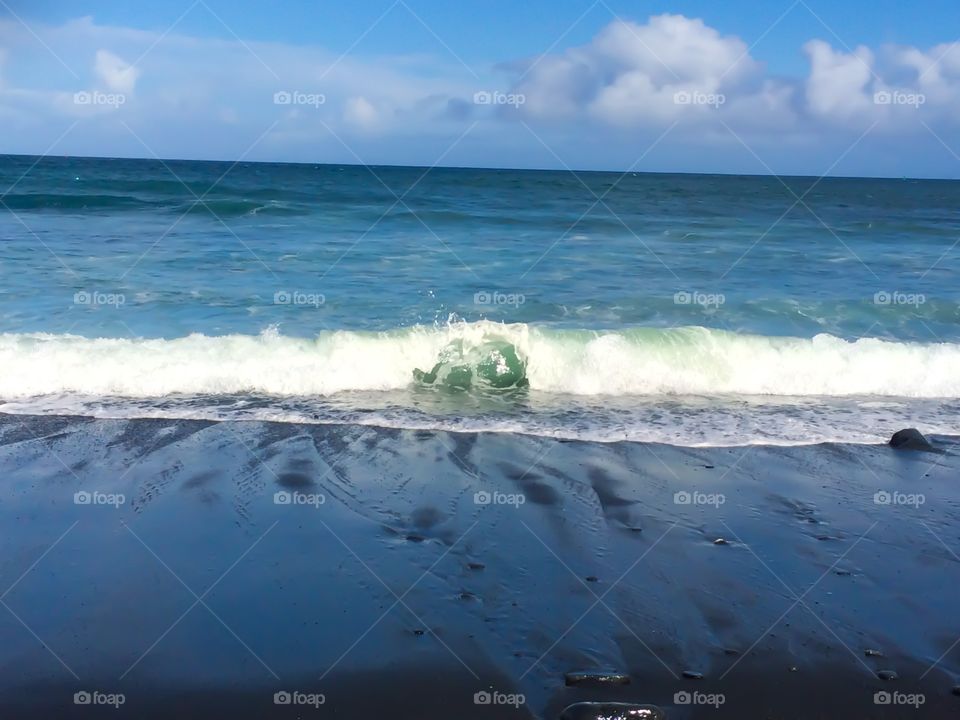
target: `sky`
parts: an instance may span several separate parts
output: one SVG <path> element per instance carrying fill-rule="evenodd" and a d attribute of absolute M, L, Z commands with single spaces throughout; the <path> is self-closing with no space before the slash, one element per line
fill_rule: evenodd
<path fill-rule="evenodd" d="M 953 0 L 766 0 L 643 2 L 620 0 L 498 0 L 451 2 L 447 0 L 277 1 L 173 0 L 139 3 L 98 0 L 0 0 L 0 153 L 366 164 L 960 178 L 960 4 Z"/>

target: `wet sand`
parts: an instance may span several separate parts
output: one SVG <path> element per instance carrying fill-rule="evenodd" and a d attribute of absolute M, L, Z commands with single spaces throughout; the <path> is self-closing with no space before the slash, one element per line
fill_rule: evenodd
<path fill-rule="evenodd" d="M 461 434 L 348 426 L 0 416 L 0 521 L 4 530 L 0 560 L 0 717 L 152 717 L 557 718 L 571 702 L 610 700 L 658 705 L 669 718 L 952 718 L 960 716 L 960 570 L 960 463 L 956 438 L 933 438 L 946 453 L 903 452 L 883 446 L 821 445 L 797 447 L 686 448 L 636 443 L 586 443 L 504 434 Z M 631 682 L 565 685 L 565 673 L 600 670 L 627 674 Z M 95 693 L 90 704 L 74 704 L 74 693 Z"/>

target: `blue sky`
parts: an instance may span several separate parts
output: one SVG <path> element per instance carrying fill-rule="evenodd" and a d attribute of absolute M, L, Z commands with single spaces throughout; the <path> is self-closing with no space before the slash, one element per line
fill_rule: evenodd
<path fill-rule="evenodd" d="M 361 3 L 194 0 L 148 3 L 52 0 L 1 0 L 0 21 L 0 152 L 302 161 L 688 171 L 960 177 L 960 25 L 960 5 L 954 1 L 832 0 L 652 2 L 541 0 L 452 3 L 438 0 L 371 0 Z"/>

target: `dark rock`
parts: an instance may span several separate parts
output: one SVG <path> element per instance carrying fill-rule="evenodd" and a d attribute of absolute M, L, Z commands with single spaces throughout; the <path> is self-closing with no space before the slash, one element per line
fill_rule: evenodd
<path fill-rule="evenodd" d="M 485 566 L 483 563 L 475 562 L 468 562 L 467 567 L 472 570 L 481 570 L 485 568 Z"/>
<path fill-rule="evenodd" d="M 666 716 L 662 710 L 655 706 L 608 702 L 580 702 L 569 706 L 563 710 L 560 716 L 560 720 L 664 720 Z"/>
<path fill-rule="evenodd" d="M 907 450 L 932 451 L 936 450 L 923 434 L 913 427 L 895 432 L 889 442 L 890 446 L 896 449 Z"/>
<path fill-rule="evenodd" d="M 699 680 L 703 679 L 703 674 L 699 672 L 691 670 L 685 670 L 681 673 L 683 677 L 689 679 Z"/>
<path fill-rule="evenodd" d="M 415 629 L 413 632 L 415 636 L 423 636 L 425 632 L 424 630 L 420 629 Z"/>
<path fill-rule="evenodd" d="M 592 576 L 588 576 L 585 578 L 587 582 L 595 583 L 599 581 L 598 577 L 596 576 L 590 575 Z"/>
<path fill-rule="evenodd" d="M 630 678 L 628 675 L 610 671 L 574 671 L 565 674 L 565 682 L 566 686 L 587 686 L 594 687 L 599 686 L 622 685 L 626 685 L 630 683 Z"/>
<path fill-rule="evenodd" d="M 410 534 L 406 536 L 406 540 L 416 543 L 420 543 L 424 542 L 426 538 L 423 536 L 415 534 Z"/>
<path fill-rule="evenodd" d="M 727 539 L 722 538 L 718 538 L 713 541 L 713 544 L 718 545 L 727 545 L 728 543 Z"/>
<path fill-rule="evenodd" d="M 874 649 L 865 649 L 864 652 L 865 656 L 870 657 L 884 657 L 882 651 Z"/>
<path fill-rule="evenodd" d="M 952 687 L 952 694 L 956 696 L 960 696 L 960 685 L 959 685 Z"/>
<path fill-rule="evenodd" d="M 877 673 L 878 678 L 882 680 L 895 680 L 898 678 L 898 674 L 894 671 L 890 670 L 879 670 Z"/>
<path fill-rule="evenodd" d="M 725 648 L 723 651 L 725 655 L 730 656 L 738 656 L 740 653 L 740 651 L 736 649 L 732 648 Z"/>

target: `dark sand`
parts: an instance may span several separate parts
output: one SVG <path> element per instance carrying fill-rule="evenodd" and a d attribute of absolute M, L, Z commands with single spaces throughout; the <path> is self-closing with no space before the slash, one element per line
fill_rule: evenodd
<path fill-rule="evenodd" d="M 935 438 L 946 454 L 903 452 L 880 446 L 823 445 L 792 448 L 686 448 L 630 443 L 596 444 L 501 434 L 472 435 L 341 426 L 0 416 L 0 593 L 0 718 L 510 718 L 557 718 L 567 704 L 588 699 L 658 704 L 669 718 L 960 718 L 960 607 L 960 480 L 957 439 Z M 565 686 L 565 673 L 594 670 L 626 672 L 632 683 Z M 74 692 L 95 691 L 124 695 L 121 708 L 73 704 Z M 519 707 L 474 704 L 474 693 L 486 689 L 525 696 Z M 324 694 L 320 707 L 274 705 L 275 691 Z M 922 706 L 874 704 L 878 691 L 924 695 Z M 925 496 L 920 506 L 876 504 L 878 490 Z M 124 495 L 120 506 L 74 503 L 78 491 Z M 723 494 L 722 505 L 676 504 L 676 492 Z M 723 705 L 675 704 L 676 693 L 722 694 Z M 523 505 L 475 503 L 479 491 L 524 496 Z M 317 505 L 274 503 L 277 491 Z M 898 679 L 881 681 L 879 670 L 894 670 Z"/>

